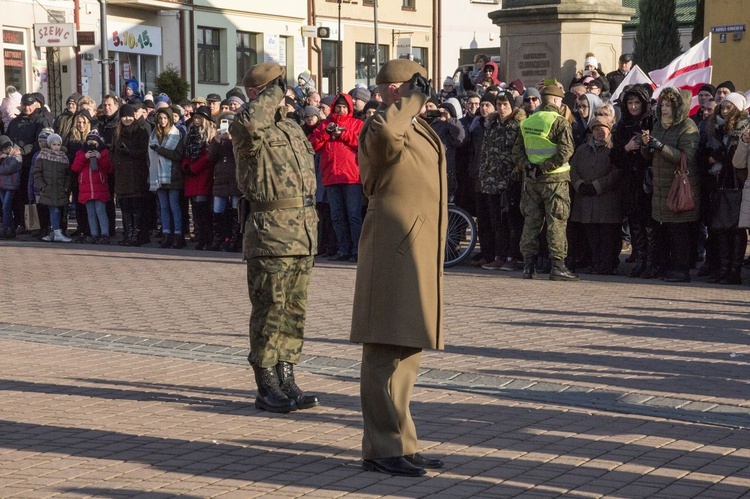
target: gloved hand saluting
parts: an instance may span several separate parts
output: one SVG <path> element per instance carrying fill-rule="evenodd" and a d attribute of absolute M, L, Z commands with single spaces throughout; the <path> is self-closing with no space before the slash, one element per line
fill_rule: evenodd
<path fill-rule="evenodd" d="M 411 89 L 419 92 L 429 96 L 431 95 L 431 86 L 432 80 L 428 80 L 418 72 L 416 72 L 409 81 L 411 84 Z"/>

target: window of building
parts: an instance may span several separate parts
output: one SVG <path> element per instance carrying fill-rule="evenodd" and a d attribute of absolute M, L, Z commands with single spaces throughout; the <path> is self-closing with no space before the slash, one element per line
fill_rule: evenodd
<path fill-rule="evenodd" d="M 337 93 L 338 77 L 338 63 L 337 52 L 338 41 L 323 40 L 321 44 L 322 58 L 322 75 L 320 91 L 324 94 L 333 94 Z"/>
<path fill-rule="evenodd" d="M 405 10 L 415 10 L 415 4 L 416 0 L 402 0 L 402 9 Z"/>
<path fill-rule="evenodd" d="M 258 63 L 258 40 L 260 35 L 256 33 L 245 32 L 237 31 L 236 50 L 237 76 L 237 84 L 240 84 L 245 74 L 250 68 Z"/>
<path fill-rule="evenodd" d="M 423 47 L 412 47 L 413 60 L 423 66 L 429 73 L 428 56 L 428 49 Z"/>
<path fill-rule="evenodd" d="M 27 89 L 26 80 L 26 54 L 25 35 L 24 31 L 5 29 L 2 31 L 3 37 L 4 75 L 6 85 L 13 85 L 21 93 L 25 93 Z"/>
<path fill-rule="evenodd" d="M 198 78 L 199 82 L 217 83 L 221 81 L 221 42 L 219 29 L 204 27 L 197 27 L 197 34 L 198 64 Z"/>
<path fill-rule="evenodd" d="M 355 43 L 355 69 L 356 73 L 355 80 L 356 83 L 362 83 L 369 87 L 371 85 L 375 83 L 375 78 L 380 66 L 388 60 L 388 45 L 379 44 L 379 57 L 380 65 L 375 65 L 375 44 Z"/>

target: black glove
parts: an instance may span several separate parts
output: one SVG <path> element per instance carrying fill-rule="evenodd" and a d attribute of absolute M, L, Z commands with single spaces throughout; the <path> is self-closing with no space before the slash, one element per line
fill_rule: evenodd
<path fill-rule="evenodd" d="M 542 175 L 542 173 L 538 165 L 532 164 L 530 164 L 525 167 L 526 176 L 532 179 L 536 179 L 538 177 Z"/>
<path fill-rule="evenodd" d="M 593 184 L 588 183 L 584 183 L 579 186 L 577 193 L 581 195 L 586 196 L 593 196 L 597 195 L 596 189 L 593 185 Z"/>
<path fill-rule="evenodd" d="M 283 76 L 279 76 L 275 82 L 279 87 L 282 91 L 284 93 L 286 93 L 287 87 L 286 78 L 282 75 Z"/>
<path fill-rule="evenodd" d="M 663 149 L 664 145 L 661 141 L 656 138 L 652 136 L 651 136 L 649 141 L 648 144 L 648 148 L 651 150 L 659 150 L 659 151 Z"/>
<path fill-rule="evenodd" d="M 156 151 L 159 149 L 159 145 L 157 144 L 152 144 L 148 147 L 153 150 Z"/>
<path fill-rule="evenodd" d="M 428 80 L 424 77 L 418 72 L 416 72 L 409 81 L 411 84 L 411 89 L 427 95 L 428 97 L 431 96 L 431 86 L 432 80 Z"/>

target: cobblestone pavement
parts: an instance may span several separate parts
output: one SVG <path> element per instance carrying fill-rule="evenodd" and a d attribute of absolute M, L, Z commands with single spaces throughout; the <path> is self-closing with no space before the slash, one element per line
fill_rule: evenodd
<path fill-rule="evenodd" d="M 446 468 L 418 479 L 397 478 L 361 471 L 359 457 L 361 434 L 358 379 L 359 346 L 347 342 L 355 265 L 318 262 L 311 287 L 306 345 L 298 376 L 302 387 L 321 395 L 322 407 L 281 416 L 260 412 L 253 407 L 253 385 L 246 361 L 248 304 L 244 265 L 235 254 L 58 244 L 0 242 L 0 497 L 260 497 L 380 497 L 557 497 L 741 497 L 750 491 L 750 393 L 749 380 L 750 288 L 697 283 L 678 285 L 616 277 L 586 276 L 580 284 L 521 280 L 519 273 L 499 273 L 460 267 L 446 272 L 446 351 L 425 354 L 412 407 L 424 452 L 444 457 Z"/>

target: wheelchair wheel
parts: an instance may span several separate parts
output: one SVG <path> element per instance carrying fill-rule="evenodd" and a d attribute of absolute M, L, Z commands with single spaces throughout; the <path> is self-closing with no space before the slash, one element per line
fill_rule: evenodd
<path fill-rule="evenodd" d="M 454 205 L 448 205 L 448 217 L 444 265 L 446 268 L 454 266 L 460 263 L 472 254 L 477 241 L 477 229 L 473 218 L 466 210 Z"/>

